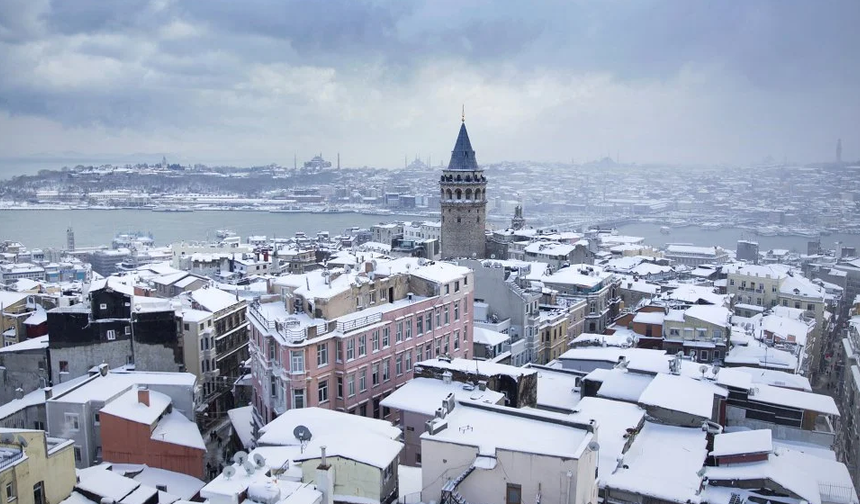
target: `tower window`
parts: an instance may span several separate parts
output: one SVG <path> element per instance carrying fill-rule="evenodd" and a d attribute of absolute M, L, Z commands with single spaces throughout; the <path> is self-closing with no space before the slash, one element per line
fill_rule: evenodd
<path fill-rule="evenodd" d="M 461 217 L 458 216 L 457 218 L 457 222 L 460 223 L 461 221 Z"/>

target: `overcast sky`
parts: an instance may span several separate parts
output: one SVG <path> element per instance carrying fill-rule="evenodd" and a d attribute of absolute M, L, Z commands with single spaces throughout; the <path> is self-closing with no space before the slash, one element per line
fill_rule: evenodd
<path fill-rule="evenodd" d="M 72 151 L 90 155 L 164 152 L 179 161 L 291 164 L 295 152 L 302 162 L 321 150 L 332 161 L 340 151 L 345 166 L 401 166 L 405 154 L 448 159 L 459 125 L 461 104 L 465 103 L 467 125 L 480 163 L 505 160 L 580 161 L 619 154 L 622 161 L 686 163 L 752 162 L 769 156 L 800 161 L 833 160 L 837 137 L 843 138 L 843 158 L 860 159 L 860 2 L 856 0 L 812 1 L 636 1 L 554 2 L 431 0 L 417 1 L 163 0 L 1 0 L 0 5 L 0 158 Z"/>

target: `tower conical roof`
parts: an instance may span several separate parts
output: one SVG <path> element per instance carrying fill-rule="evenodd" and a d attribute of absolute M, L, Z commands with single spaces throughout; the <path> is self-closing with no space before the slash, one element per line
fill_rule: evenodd
<path fill-rule="evenodd" d="M 449 162 L 448 170 L 463 170 L 474 171 L 479 170 L 474 151 L 471 144 L 464 122 L 463 121 Z"/>

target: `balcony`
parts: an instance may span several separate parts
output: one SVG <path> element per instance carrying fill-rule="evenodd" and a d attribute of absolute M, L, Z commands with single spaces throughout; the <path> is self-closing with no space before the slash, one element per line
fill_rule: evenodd
<path fill-rule="evenodd" d="M 303 341 L 308 338 L 309 329 L 315 328 L 317 336 L 328 332 L 326 324 L 322 323 L 313 326 L 307 325 L 303 325 L 298 319 L 272 320 L 268 319 L 255 303 L 248 306 L 248 313 L 255 322 L 270 332 L 279 336 L 289 343 L 298 343 Z"/>
<path fill-rule="evenodd" d="M 354 318 L 344 321 L 338 321 L 336 326 L 338 331 L 344 333 L 352 331 L 380 322 L 382 319 L 382 314 L 378 312 L 358 318 Z"/>

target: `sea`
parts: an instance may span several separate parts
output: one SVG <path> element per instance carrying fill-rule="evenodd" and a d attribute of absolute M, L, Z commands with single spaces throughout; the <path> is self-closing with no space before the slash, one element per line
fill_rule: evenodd
<path fill-rule="evenodd" d="M 11 240 L 20 242 L 30 248 L 64 248 L 66 243 L 66 229 L 73 228 L 77 247 L 109 245 L 116 234 L 134 232 L 151 233 L 157 245 L 165 245 L 184 240 L 188 241 L 214 239 L 217 230 L 231 230 L 244 237 L 251 235 L 264 235 L 268 237 L 290 237 L 301 231 L 309 235 L 325 230 L 336 236 L 355 226 L 368 229 L 372 224 L 408 220 L 427 220 L 425 218 L 408 215 L 371 215 L 355 213 L 273 213 L 254 211 L 155 212 L 147 210 L 0 210 L 0 241 Z M 672 229 L 669 234 L 661 233 L 660 224 L 635 223 L 618 226 L 618 234 L 644 237 L 646 244 L 659 247 L 672 243 L 682 243 L 703 246 L 720 246 L 734 250 L 739 239 L 758 241 L 761 251 L 772 249 L 786 249 L 805 253 L 810 238 L 795 236 L 756 236 L 745 230 L 733 228 L 706 230 L 693 226 Z M 821 237 L 821 244 L 826 249 L 833 248 L 838 240 L 848 246 L 860 247 L 860 234 L 833 234 Z"/>

